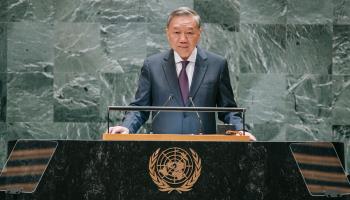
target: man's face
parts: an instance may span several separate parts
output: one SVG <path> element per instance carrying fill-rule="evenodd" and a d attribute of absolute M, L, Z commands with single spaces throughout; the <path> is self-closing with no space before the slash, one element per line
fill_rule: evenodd
<path fill-rule="evenodd" d="M 198 26 L 195 20 L 192 16 L 175 16 L 171 21 L 166 31 L 168 40 L 170 47 L 178 53 L 182 59 L 186 60 L 189 57 L 199 41 L 201 32 L 201 30 Z"/>

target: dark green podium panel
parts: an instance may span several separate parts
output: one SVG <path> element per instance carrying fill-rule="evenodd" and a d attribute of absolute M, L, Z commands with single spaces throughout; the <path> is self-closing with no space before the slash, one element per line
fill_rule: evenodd
<path fill-rule="evenodd" d="M 66 200 L 84 199 L 88 200 L 143 199 L 205 199 L 212 200 L 216 199 L 263 200 L 309 200 L 330 199 L 325 196 L 312 196 L 306 186 L 305 181 L 292 154 L 290 143 L 280 142 L 188 142 L 142 141 L 59 141 L 57 147 L 43 176 L 34 193 L 18 194 L 0 193 L 0 199 L 9 199 Z M 331 198 L 333 199 L 350 199 L 348 195 Z M 342 153 L 342 143 L 334 143 Z M 11 150 L 15 142 L 11 142 L 8 146 Z"/>

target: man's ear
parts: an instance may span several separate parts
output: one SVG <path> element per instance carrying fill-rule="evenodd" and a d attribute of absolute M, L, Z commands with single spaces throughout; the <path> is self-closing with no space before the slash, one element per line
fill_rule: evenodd
<path fill-rule="evenodd" d="M 169 40 L 169 29 L 167 28 L 165 28 L 165 33 L 168 40 Z"/>

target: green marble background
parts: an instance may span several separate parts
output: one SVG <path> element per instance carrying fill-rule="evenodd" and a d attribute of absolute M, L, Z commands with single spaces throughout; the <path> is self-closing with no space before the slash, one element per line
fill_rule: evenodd
<path fill-rule="evenodd" d="M 350 0 L 175 0 L 169 1 L 158 0 L 0 0 L 0 168 L 3 164 L 6 152 L 6 141 L 13 139 L 25 138 L 38 139 L 83 139 L 98 140 L 106 129 L 107 105 L 127 105 L 133 97 L 136 88 L 138 76 L 144 57 L 165 50 L 169 48 L 164 33 L 166 17 L 171 10 L 180 6 L 187 6 L 195 9 L 202 16 L 204 30 L 200 44 L 204 48 L 222 55 L 228 59 L 233 87 L 239 106 L 247 108 L 247 120 L 250 129 L 260 141 L 343 141 L 347 143 L 348 171 L 350 168 Z M 112 113 L 113 122 L 117 124 L 122 117 L 121 113 Z"/>

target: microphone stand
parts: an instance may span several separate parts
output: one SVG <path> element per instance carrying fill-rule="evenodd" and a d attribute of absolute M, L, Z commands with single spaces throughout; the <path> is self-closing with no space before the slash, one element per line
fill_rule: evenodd
<path fill-rule="evenodd" d="M 151 117 L 152 125 L 151 123 L 151 127 L 150 134 L 153 134 L 153 122 L 155 118 L 159 115 L 160 111 L 159 109 L 153 117 Z M 167 106 L 170 101 L 171 99 L 172 101 L 173 95 L 171 94 L 163 105 L 163 106 Z"/>
<path fill-rule="evenodd" d="M 203 129 L 204 129 L 202 121 L 200 116 L 198 112 L 199 111 L 195 111 L 196 114 L 200 124 L 200 128 L 199 133 L 202 134 L 203 134 Z M 193 101 L 191 96 L 189 98 L 190 102 L 194 108 L 195 107 L 196 107 Z"/>

